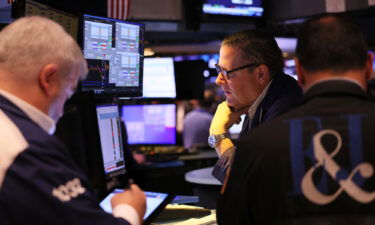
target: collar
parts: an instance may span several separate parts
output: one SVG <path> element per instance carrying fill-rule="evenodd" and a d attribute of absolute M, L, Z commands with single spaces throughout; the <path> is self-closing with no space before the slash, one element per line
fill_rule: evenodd
<path fill-rule="evenodd" d="M 261 103 L 265 96 L 273 80 L 272 79 L 266 87 L 265 87 L 261 93 L 250 107 L 248 113 L 248 114 L 250 118 L 251 119 L 252 119 L 260 103 Z"/>
<path fill-rule="evenodd" d="M 11 102 L 18 107 L 37 124 L 45 131 L 51 135 L 54 133 L 56 127 L 55 122 L 54 120 L 38 109 L 23 100 L 8 92 L 0 89 L 0 94 Z"/>
<path fill-rule="evenodd" d="M 323 82 L 330 81 L 344 81 L 351 82 L 357 85 L 361 88 L 363 89 L 363 88 L 359 82 L 357 80 L 345 77 L 328 77 L 330 78 L 325 78 L 318 81 L 304 88 L 304 92 L 306 92 L 312 87 L 315 85 L 316 85 Z"/>
<path fill-rule="evenodd" d="M 366 93 L 362 88 L 362 87 L 355 83 L 346 79 L 332 79 L 316 83 L 307 90 L 304 96 L 304 98 L 303 102 L 305 102 L 310 99 L 316 96 L 321 95 L 334 95 L 343 96 L 347 95 L 361 97 L 359 98 L 369 99 L 369 98 Z"/>

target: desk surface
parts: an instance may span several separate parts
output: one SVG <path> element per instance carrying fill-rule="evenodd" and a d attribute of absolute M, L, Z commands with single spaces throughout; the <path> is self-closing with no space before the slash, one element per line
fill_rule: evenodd
<path fill-rule="evenodd" d="M 217 179 L 213 177 L 211 173 L 212 173 L 213 167 L 209 167 L 207 168 L 199 169 L 190 171 L 185 174 L 185 179 L 187 182 L 199 184 L 208 185 L 222 185 Z"/>

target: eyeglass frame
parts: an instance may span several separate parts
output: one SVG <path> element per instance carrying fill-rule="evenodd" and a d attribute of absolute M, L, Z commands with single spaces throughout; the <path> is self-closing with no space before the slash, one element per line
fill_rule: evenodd
<path fill-rule="evenodd" d="M 255 63 L 250 63 L 252 64 L 248 64 L 234 69 L 228 71 L 224 70 L 217 64 L 215 64 L 215 68 L 217 73 L 219 74 L 221 73 L 224 77 L 226 80 L 230 80 L 230 78 L 229 74 L 233 72 L 237 71 L 250 67 L 254 66 L 258 66 L 261 64 Z"/>

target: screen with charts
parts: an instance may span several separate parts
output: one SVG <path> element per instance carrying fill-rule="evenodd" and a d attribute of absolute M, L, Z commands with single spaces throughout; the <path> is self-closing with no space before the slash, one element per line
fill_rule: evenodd
<path fill-rule="evenodd" d="M 176 98 L 176 89 L 174 67 L 173 58 L 169 57 L 164 58 L 144 58 L 144 65 L 143 88 L 143 98 Z"/>
<path fill-rule="evenodd" d="M 208 14 L 209 14 L 236 16 L 257 17 L 261 17 L 263 14 L 264 9 L 263 8 L 262 4 L 262 0 L 204 0 L 203 9 L 203 13 Z"/>
<path fill-rule="evenodd" d="M 176 104 L 158 104 L 156 105 L 124 105 L 122 108 L 122 116 L 124 123 L 125 121 L 128 136 L 128 140 L 129 144 L 134 145 L 176 145 Z"/>
<path fill-rule="evenodd" d="M 88 91 L 92 90 L 97 94 L 116 94 L 123 97 L 136 96 L 142 96 L 143 66 L 143 58 L 144 46 L 143 41 L 144 25 L 136 23 L 117 20 L 106 18 L 84 15 L 83 20 L 84 31 L 83 34 L 83 41 L 84 55 L 87 60 L 89 71 L 87 79 L 82 81 L 82 91 Z"/>
<path fill-rule="evenodd" d="M 117 105 L 100 105 L 96 107 L 98 124 L 99 129 L 102 154 L 103 162 L 104 166 L 105 174 L 109 176 L 114 176 L 125 172 L 125 162 L 122 144 L 122 140 L 120 123 L 119 110 Z"/>

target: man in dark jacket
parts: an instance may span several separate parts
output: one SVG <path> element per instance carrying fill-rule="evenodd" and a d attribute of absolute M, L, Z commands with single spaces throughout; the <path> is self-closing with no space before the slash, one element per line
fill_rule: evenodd
<path fill-rule="evenodd" d="M 3 225 L 37 225 L 44 224 L 65 225 L 92 224 L 103 225 L 107 224 L 140 225 L 145 211 L 145 193 L 136 185 L 131 185 L 130 189 L 112 197 L 113 216 L 100 208 L 94 193 L 87 179 L 74 162 L 68 151 L 53 135 L 55 124 L 62 114 L 65 101 L 73 94 L 79 79 L 83 79 L 87 73 L 87 65 L 81 50 L 73 38 L 58 24 L 48 19 L 40 17 L 27 17 L 15 21 L 0 32 L 0 220 Z"/>
<path fill-rule="evenodd" d="M 242 114 L 246 114 L 245 120 L 243 126 L 240 136 L 242 136 L 262 123 L 270 120 L 288 110 L 298 103 L 302 93 L 295 79 L 283 73 L 283 57 L 281 51 L 273 37 L 257 30 L 247 30 L 235 33 L 225 38 L 220 49 L 220 57 L 218 65 L 216 65 L 218 76 L 216 83 L 222 87 L 227 100 L 219 105 L 211 124 L 210 131 L 209 143 L 211 147 L 215 148 L 220 158 L 214 169 L 213 174 L 216 178 L 223 182 L 228 168 L 230 167 L 235 149 L 234 145 L 229 138 L 228 133 L 229 128 L 236 122 L 237 122 Z"/>
<path fill-rule="evenodd" d="M 375 103 L 369 100 L 366 94 L 366 80 L 370 77 L 372 69 L 372 55 L 367 53 L 367 48 L 360 29 L 352 20 L 337 14 L 326 14 L 308 20 L 301 29 L 296 51 L 296 66 L 299 79 L 305 92 L 304 100 L 298 107 L 271 121 L 264 124 L 240 140 L 226 188 L 219 201 L 217 214 L 219 224 L 263 224 L 375 224 L 375 178 L 374 174 L 375 156 Z"/>

